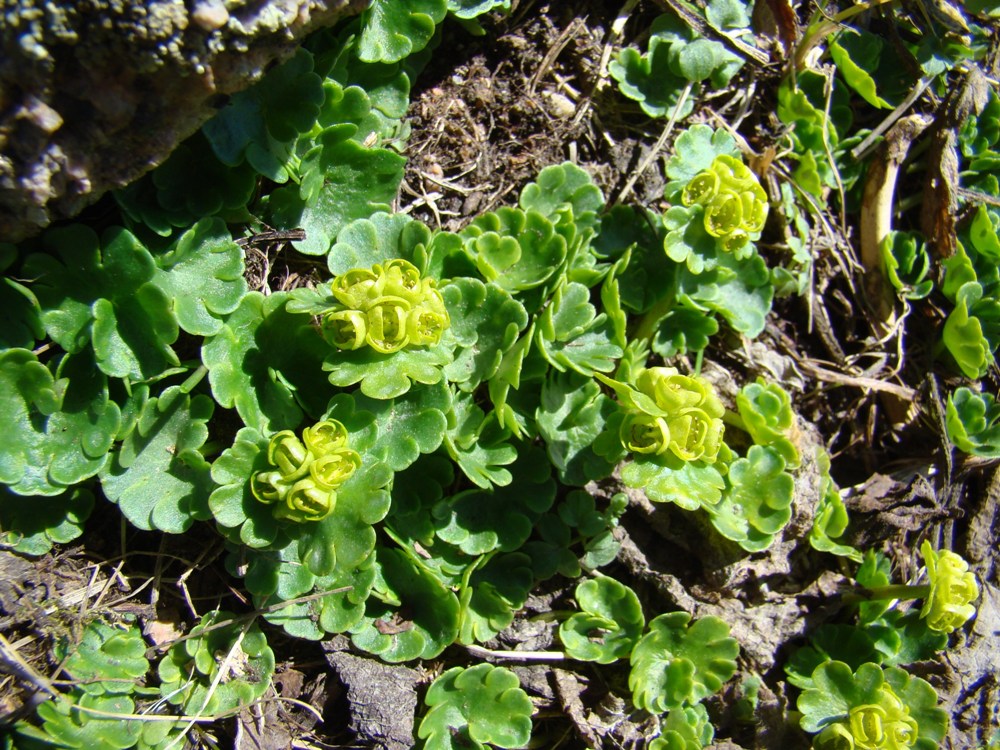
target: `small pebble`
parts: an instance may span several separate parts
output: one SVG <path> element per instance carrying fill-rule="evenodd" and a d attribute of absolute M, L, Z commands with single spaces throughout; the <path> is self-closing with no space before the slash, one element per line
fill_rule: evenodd
<path fill-rule="evenodd" d="M 544 94 L 548 111 L 552 116 L 565 119 L 573 116 L 576 111 L 576 106 L 569 98 L 556 92 L 549 91 Z"/>
<path fill-rule="evenodd" d="M 209 0 L 197 3 L 192 13 L 192 19 L 194 23 L 206 32 L 211 32 L 223 27 L 229 20 L 229 12 L 221 2 Z"/>

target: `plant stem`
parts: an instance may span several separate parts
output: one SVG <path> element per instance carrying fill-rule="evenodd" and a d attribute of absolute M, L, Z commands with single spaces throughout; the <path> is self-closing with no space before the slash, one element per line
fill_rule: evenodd
<path fill-rule="evenodd" d="M 651 342 L 657 326 L 662 318 L 673 309 L 674 304 L 673 294 L 668 294 L 653 305 L 643 316 L 633 334 L 632 339 L 634 340 L 641 339 L 647 342 Z"/>
<path fill-rule="evenodd" d="M 200 365 L 195 371 L 191 373 L 185 381 L 181 384 L 180 389 L 182 393 L 188 394 L 198 385 L 208 372 L 208 368 L 204 365 Z"/>
<path fill-rule="evenodd" d="M 727 426 L 731 426 L 744 432 L 749 434 L 744 421 L 738 413 L 729 409 L 726 409 L 722 417 L 724 422 Z"/>
<path fill-rule="evenodd" d="M 905 600 L 925 598 L 931 592 L 931 585 L 925 585 L 891 584 L 890 585 L 875 587 L 864 587 L 863 592 L 868 600 L 883 600 L 898 599 Z"/>

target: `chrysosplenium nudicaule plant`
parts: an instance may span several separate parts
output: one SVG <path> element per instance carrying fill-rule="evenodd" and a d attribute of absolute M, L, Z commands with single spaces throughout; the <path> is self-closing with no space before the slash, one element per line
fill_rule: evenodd
<path fill-rule="evenodd" d="M 642 371 L 636 378 L 636 386 L 641 394 L 649 399 L 635 400 L 623 420 L 620 431 L 623 446 L 632 453 L 663 455 L 667 450 L 683 461 L 695 461 L 714 462 L 718 455 L 725 426 L 721 418 L 726 410 L 710 385 L 705 380 L 680 374 L 675 368 L 653 367 Z"/>
<path fill-rule="evenodd" d="M 722 247 L 728 251 L 735 251 L 744 247 L 750 239 L 751 234 L 759 233 L 763 229 L 768 211 L 767 196 L 754 174 L 739 158 L 726 154 L 720 154 L 715 158 L 710 167 L 697 174 L 682 191 L 681 200 L 684 206 L 700 205 L 704 207 L 704 226 L 707 233 L 719 240 Z"/>
<path fill-rule="evenodd" d="M 336 277 L 330 285 L 333 295 L 339 304 L 322 317 L 322 330 L 327 341 L 340 349 L 355 350 L 367 345 L 380 353 L 389 354 L 408 346 L 429 346 L 439 343 L 442 334 L 449 326 L 449 315 L 434 279 L 421 277 L 419 270 L 406 260 L 394 259 L 367 269 L 355 269 Z"/>
<path fill-rule="evenodd" d="M 268 462 L 275 470 L 258 472 L 252 477 L 251 486 L 254 496 L 263 503 L 272 505 L 275 518 L 301 522 L 319 521 L 331 514 L 336 504 L 337 490 L 361 464 L 361 455 L 347 446 L 348 434 L 343 424 L 336 420 L 326 420 L 304 429 L 300 441 L 290 429 L 279 432 L 272 437 L 268 446 Z"/>

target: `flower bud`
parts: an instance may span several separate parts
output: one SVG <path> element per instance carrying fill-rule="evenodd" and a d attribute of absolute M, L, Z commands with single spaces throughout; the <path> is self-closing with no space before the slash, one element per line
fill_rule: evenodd
<path fill-rule="evenodd" d="M 631 452 L 645 454 L 662 454 L 669 449 L 671 436 L 667 424 L 663 418 L 633 412 L 626 416 L 620 428 L 620 436 L 624 447 Z"/>
<path fill-rule="evenodd" d="M 323 489 L 317 486 L 314 480 L 310 477 L 297 482 L 291 487 L 286 495 L 284 505 L 275 505 L 275 517 L 300 522 L 309 522 L 323 520 L 333 511 L 336 500 L 336 493 L 332 490 Z"/>
<path fill-rule="evenodd" d="M 367 341 L 368 327 L 368 319 L 366 315 L 358 310 L 348 310 L 338 310 L 327 313 L 323 318 L 322 331 L 325 340 L 337 348 L 350 351 L 363 347 Z"/>
<path fill-rule="evenodd" d="M 348 438 L 347 430 L 342 423 L 336 420 L 327 420 L 303 429 L 303 441 L 308 449 L 317 457 L 336 451 L 346 446 Z"/>
<path fill-rule="evenodd" d="M 368 323 L 368 332 L 366 338 L 367 343 L 378 352 L 386 354 L 400 350 L 408 343 L 407 326 L 407 320 L 409 316 L 410 306 L 404 299 L 396 297 L 383 297 L 367 311 Z"/>
<path fill-rule="evenodd" d="M 285 430 L 277 433 L 271 438 L 268 448 L 268 461 L 278 469 L 284 481 L 291 481 L 302 477 L 307 473 L 312 457 L 292 431 Z"/>
<path fill-rule="evenodd" d="M 359 453 L 347 448 L 342 448 L 335 452 L 329 453 L 318 458 L 310 464 L 310 474 L 318 487 L 328 490 L 336 489 L 349 479 L 356 469 L 360 467 L 362 461 Z"/>

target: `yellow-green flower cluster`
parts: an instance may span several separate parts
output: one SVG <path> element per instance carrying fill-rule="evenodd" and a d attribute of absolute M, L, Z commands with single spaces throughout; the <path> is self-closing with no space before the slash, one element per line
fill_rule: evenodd
<path fill-rule="evenodd" d="M 703 461 L 711 464 L 717 459 L 724 432 L 723 416 L 725 409 L 711 385 L 705 380 L 680 374 L 674 368 L 654 367 L 642 371 L 636 379 L 636 388 L 655 403 L 655 414 L 637 409 L 630 409 L 620 428 L 620 437 L 625 448 L 633 453 L 660 455 L 670 453 L 684 461 Z"/>
<path fill-rule="evenodd" d="M 343 424 L 335 420 L 326 420 L 304 429 L 301 440 L 290 430 L 280 431 L 272 437 L 268 446 L 267 459 L 273 469 L 255 473 L 251 480 L 251 489 L 255 497 L 263 503 L 272 505 L 275 518 L 301 522 L 317 521 L 327 517 L 334 509 L 338 490 L 361 464 L 361 456 L 348 446 L 348 433 Z"/>
<path fill-rule="evenodd" d="M 437 344 L 451 322 L 442 296 L 433 279 L 421 278 L 419 270 L 407 261 L 396 258 L 368 269 L 354 269 L 335 278 L 331 284 L 332 292 L 338 303 L 336 307 L 322 316 L 322 330 L 327 341 L 340 349 L 355 350 L 367 345 L 381 353 L 393 353 L 409 345 L 426 346 Z"/>
<path fill-rule="evenodd" d="M 704 226 L 708 234 L 720 240 L 723 249 L 730 251 L 740 250 L 749 240 L 750 234 L 758 233 L 763 229 L 768 211 L 767 196 L 753 172 L 736 157 L 724 154 L 716 157 L 711 166 L 694 176 L 682 191 L 681 201 L 684 206 L 700 205 L 704 207 Z"/>
<path fill-rule="evenodd" d="M 919 731 L 918 723 L 910 714 L 909 708 L 902 702 L 888 684 L 883 684 L 878 692 L 878 702 L 852 707 L 849 711 L 846 721 L 832 723 L 815 738 L 813 746 L 817 750 L 907 750 L 915 744 Z"/>
<path fill-rule="evenodd" d="M 950 633 L 965 624 L 975 613 L 976 609 L 972 602 L 978 598 L 979 592 L 975 576 L 969 569 L 966 561 L 960 556 L 948 550 L 934 551 L 929 542 L 924 541 L 921 550 L 929 580 L 929 593 L 925 598 L 920 614 L 930 629 L 943 633 Z"/>

